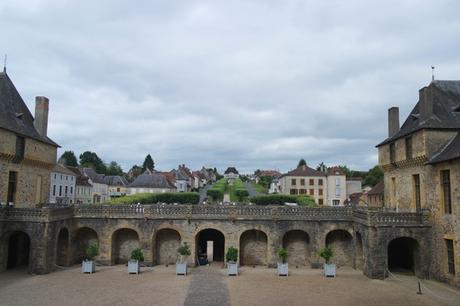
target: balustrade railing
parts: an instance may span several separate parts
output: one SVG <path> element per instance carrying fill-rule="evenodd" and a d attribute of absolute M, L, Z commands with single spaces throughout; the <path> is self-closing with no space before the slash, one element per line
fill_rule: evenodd
<path fill-rule="evenodd" d="M 147 219 L 189 219 L 228 220 L 263 220 L 292 221 L 296 220 L 303 221 L 351 221 L 374 226 L 403 226 L 428 225 L 427 213 L 393 212 L 372 209 L 352 207 L 319 207 L 313 208 L 294 206 L 261 206 L 237 205 L 233 206 L 207 205 L 176 205 L 164 204 L 142 205 L 88 205 L 60 206 L 46 206 L 42 208 L 20 208 L 4 207 L 0 208 L 0 220 L 7 221 L 27 221 L 40 222 L 62 220 L 72 218 L 124 218 Z"/>

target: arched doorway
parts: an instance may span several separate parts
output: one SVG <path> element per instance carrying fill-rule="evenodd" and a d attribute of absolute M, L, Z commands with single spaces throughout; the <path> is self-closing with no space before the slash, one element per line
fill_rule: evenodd
<path fill-rule="evenodd" d="M 98 235 L 92 228 L 84 227 L 77 230 L 75 237 L 74 243 L 75 253 L 75 263 L 81 263 L 86 257 L 86 250 L 89 246 L 94 244 L 99 245 Z"/>
<path fill-rule="evenodd" d="M 59 232 L 57 240 L 56 255 L 56 264 L 60 266 L 68 266 L 69 264 L 69 233 L 67 229 L 66 228 L 62 228 Z"/>
<path fill-rule="evenodd" d="M 364 264 L 363 244 L 362 237 L 360 233 L 358 232 L 356 232 L 356 245 L 355 243 L 356 250 L 355 261 L 356 269 L 363 270 Z"/>
<path fill-rule="evenodd" d="M 327 234 L 326 239 L 326 246 L 331 247 L 334 254 L 331 261 L 339 266 L 353 266 L 353 241 L 352 237 L 350 233 L 344 230 L 333 230 Z"/>
<path fill-rule="evenodd" d="M 128 262 L 130 258 L 132 251 L 140 246 L 138 233 L 134 229 L 122 228 L 124 229 L 119 229 L 114 232 L 112 236 L 112 256 L 111 260 L 112 264 L 124 264 Z"/>
<path fill-rule="evenodd" d="M 288 254 L 287 260 L 289 264 L 296 266 L 304 266 L 309 265 L 310 261 L 310 247 L 309 249 L 310 242 L 309 235 L 305 231 L 299 230 L 292 230 L 285 233 L 282 243 L 283 247 L 287 250 Z"/>
<path fill-rule="evenodd" d="M 392 240 L 388 245 L 388 269 L 392 272 L 402 272 L 415 274 L 417 272 L 417 268 L 419 261 L 419 244 L 415 239 L 407 237 L 400 237 Z"/>
<path fill-rule="evenodd" d="M 243 233 L 240 238 L 240 265 L 267 265 L 267 235 L 263 231 L 257 230 L 248 230 Z"/>
<path fill-rule="evenodd" d="M 155 249 L 153 253 L 155 254 L 155 260 L 156 264 L 175 264 L 177 259 L 177 250 L 181 243 L 181 237 L 178 231 L 171 229 L 161 229 L 156 233 L 155 238 L 155 244 L 154 242 Z"/>
<path fill-rule="evenodd" d="M 198 259 L 197 264 L 202 265 L 212 261 L 220 262 L 224 262 L 225 244 L 225 238 L 222 232 L 215 229 L 205 229 L 196 234 L 196 252 Z"/>
<path fill-rule="evenodd" d="M 8 252 L 7 265 L 7 269 L 10 269 L 22 267 L 29 267 L 30 249 L 30 240 L 29 236 L 25 233 L 21 231 L 16 231 L 11 234 L 8 241 Z"/>

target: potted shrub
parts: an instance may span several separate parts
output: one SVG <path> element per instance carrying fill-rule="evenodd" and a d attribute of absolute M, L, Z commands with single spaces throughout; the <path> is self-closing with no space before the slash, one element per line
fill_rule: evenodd
<path fill-rule="evenodd" d="M 281 259 L 281 262 L 278 262 L 277 265 L 277 272 L 279 276 L 288 276 L 288 264 L 286 261 L 288 254 L 287 250 L 283 248 L 279 248 L 277 252 L 278 257 Z"/>
<path fill-rule="evenodd" d="M 99 253 L 99 248 L 97 244 L 92 244 L 87 247 L 86 252 L 86 258 L 82 263 L 82 273 L 89 273 L 91 274 L 95 272 L 95 261 L 93 260 Z"/>
<path fill-rule="evenodd" d="M 229 247 L 226 254 L 227 272 L 229 276 L 232 275 L 238 275 L 238 266 L 237 262 L 238 258 L 238 249 L 234 247 Z"/>
<path fill-rule="evenodd" d="M 325 262 L 324 267 L 324 275 L 327 277 L 335 277 L 336 275 L 336 265 L 334 264 L 330 264 L 329 262 L 333 255 L 333 251 L 332 248 L 328 247 L 324 247 L 319 253 L 319 256 L 323 258 L 324 258 Z"/>
<path fill-rule="evenodd" d="M 179 247 L 177 251 L 179 256 L 179 260 L 176 264 L 176 274 L 179 275 L 186 275 L 187 273 L 187 265 L 186 261 L 187 257 L 191 255 L 190 247 L 189 247 L 187 243 L 184 243 L 183 245 Z"/>
<path fill-rule="evenodd" d="M 131 258 L 128 262 L 128 273 L 131 274 L 133 273 L 138 274 L 140 273 L 140 262 L 144 261 L 144 258 L 142 250 L 139 248 L 137 248 L 133 250 L 131 254 Z"/>

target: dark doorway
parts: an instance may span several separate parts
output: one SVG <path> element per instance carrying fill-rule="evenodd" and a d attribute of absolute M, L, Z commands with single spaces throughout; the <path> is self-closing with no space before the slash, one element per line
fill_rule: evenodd
<path fill-rule="evenodd" d="M 404 237 L 392 240 L 388 246 L 388 267 L 390 271 L 394 272 L 415 273 L 418 260 L 418 242 L 411 238 Z"/>
<path fill-rule="evenodd" d="M 217 261 L 221 262 L 224 261 L 224 257 L 225 239 L 224 235 L 220 231 L 213 229 L 206 229 L 199 232 L 196 237 L 196 252 L 198 259 L 198 264 L 205 264 L 209 261 Z M 212 241 L 212 254 L 213 258 L 210 260 L 207 255 L 208 245 L 208 241 Z"/>
<path fill-rule="evenodd" d="M 9 173 L 8 189 L 7 198 L 7 205 L 8 205 L 15 202 L 16 196 L 17 176 L 17 172 L 11 171 Z"/>
<path fill-rule="evenodd" d="M 30 240 L 28 235 L 23 232 L 15 232 L 10 235 L 8 246 L 8 252 L 7 269 L 10 269 L 20 267 L 28 267 L 29 263 L 30 244 Z"/>
<path fill-rule="evenodd" d="M 57 242 L 56 257 L 56 264 L 60 266 L 68 266 L 69 264 L 69 233 L 67 229 L 66 228 L 62 228 L 59 233 Z"/>

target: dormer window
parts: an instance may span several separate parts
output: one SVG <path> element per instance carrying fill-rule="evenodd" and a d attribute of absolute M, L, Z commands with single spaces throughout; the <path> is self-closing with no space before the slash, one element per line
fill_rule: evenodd
<path fill-rule="evenodd" d="M 17 118 L 22 120 L 23 119 L 23 115 L 25 114 L 21 113 L 15 113 L 16 117 Z"/>
<path fill-rule="evenodd" d="M 457 112 L 460 113 L 460 105 L 458 106 L 457 106 L 453 108 L 453 112 Z"/>

